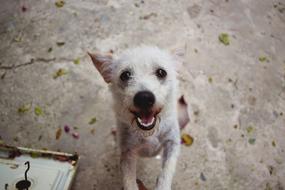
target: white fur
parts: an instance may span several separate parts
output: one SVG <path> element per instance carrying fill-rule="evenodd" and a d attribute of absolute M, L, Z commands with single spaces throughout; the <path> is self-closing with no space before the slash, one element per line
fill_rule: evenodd
<path fill-rule="evenodd" d="M 114 100 L 114 109 L 117 120 L 118 134 L 118 141 L 121 153 L 121 169 L 123 177 L 123 182 L 124 190 L 137 190 L 136 177 L 136 161 L 138 156 L 155 156 L 159 151 L 163 149 L 163 161 L 161 173 L 157 181 L 156 190 L 170 190 L 172 180 L 175 170 L 176 163 L 180 150 L 180 134 L 177 116 L 177 92 L 176 65 L 176 61 L 171 54 L 156 47 L 143 46 L 124 51 L 122 54 L 113 57 L 113 60 L 102 66 L 101 71 L 110 71 L 109 73 L 101 72 L 101 74 L 110 76 L 110 87 Z M 136 108 L 133 104 L 133 99 L 136 93 L 143 90 L 147 90 L 152 92 L 155 96 L 155 102 L 154 107 L 163 108 L 158 115 L 161 121 L 156 124 L 154 132 L 149 136 L 140 135 L 144 132 L 136 126 L 135 122 L 132 123 L 134 116 L 129 110 Z M 132 78 L 126 86 L 120 79 L 120 73 L 129 68 L 132 72 Z M 158 68 L 162 68 L 166 70 L 167 76 L 164 81 L 159 80 L 155 73 Z"/>

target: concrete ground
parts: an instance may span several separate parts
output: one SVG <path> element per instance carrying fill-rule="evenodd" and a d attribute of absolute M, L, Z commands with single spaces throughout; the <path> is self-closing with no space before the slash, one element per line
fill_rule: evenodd
<path fill-rule="evenodd" d="M 190 134 L 195 140 L 192 146 L 183 146 L 173 185 L 174 190 L 194 189 L 199 190 L 281 190 L 285 189 L 285 18 L 285 0 L 279 0 L 240 0 L 209 0 L 153 1 L 141 0 L 66 0 L 62 8 L 55 6 L 55 1 L 43 0 L 1 0 L 0 17 L 0 134 L 2 141 L 12 145 L 72 152 L 78 152 L 81 156 L 80 166 L 72 189 L 98 190 L 121 189 L 120 174 L 118 168 L 118 156 L 111 128 L 115 127 L 108 89 L 87 56 L 85 52 L 98 50 L 119 52 L 125 48 L 142 44 L 154 44 L 166 49 L 181 47 L 186 49 L 184 68 L 179 77 L 184 95 L 188 103 L 191 121 L 182 132 Z M 149 189 L 153 189 L 160 166 L 160 159 L 141 159 L 138 168 L 138 176 Z M 62 130 L 65 125 L 71 126 L 72 131 L 80 135 L 78 140 Z M 222 32 L 229 35 L 230 44 L 226 45 L 220 42 L 218 37 Z M 96 122 L 90 122 L 96 116 Z M 62 129 L 61 136 L 58 129 Z"/>

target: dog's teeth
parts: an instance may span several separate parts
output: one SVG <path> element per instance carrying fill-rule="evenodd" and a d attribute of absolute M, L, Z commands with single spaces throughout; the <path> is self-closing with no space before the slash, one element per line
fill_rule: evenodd
<path fill-rule="evenodd" d="M 138 116 L 137 120 L 138 118 L 138 121 L 142 126 L 147 127 L 151 126 L 153 123 L 155 119 L 153 116 L 152 120 L 148 123 L 146 123 L 146 124 L 142 122 L 142 121 Z"/>

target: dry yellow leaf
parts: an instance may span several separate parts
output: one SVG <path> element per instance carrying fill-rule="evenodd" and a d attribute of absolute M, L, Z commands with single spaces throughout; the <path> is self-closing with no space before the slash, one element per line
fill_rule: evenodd
<path fill-rule="evenodd" d="M 61 137 L 62 131 L 61 127 L 60 129 L 59 127 L 56 132 L 56 140 L 57 140 Z"/>
<path fill-rule="evenodd" d="M 182 144 L 185 144 L 187 146 L 191 146 L 192 145 L 194 140 L 193 137 L 192 137 L 188 134 L 182 134 L 181 138 L 182 142 Z"/>

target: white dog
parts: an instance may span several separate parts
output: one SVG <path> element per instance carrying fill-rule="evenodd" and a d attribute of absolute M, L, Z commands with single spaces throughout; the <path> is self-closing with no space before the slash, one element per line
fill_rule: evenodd
<path fill-rule="evenodd" d="M 177 89 L 178 83 L 176 77 L 176 69 L 177 60 L 171 54 L 156 47 L 142 46 L 127 50 L 118 56 L 111 54 L 89 54 L 95 66 L 105 81 L 109 84 L 114 100 L 114 108 L 117 121 L 118 135 L 117 137 L 121 153 L 121 169 L 123 177 L 123 182 L 124 190 L 138 190 L 136 179 L 136 162 L 138 156 L 156 156 L 163 148 L 163 157 L 162 170 L 157 180 L 156 190 L 171 190 L 171 184 L 180 150 L 180 132 L 177 111 Z"/>

